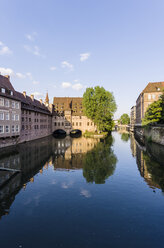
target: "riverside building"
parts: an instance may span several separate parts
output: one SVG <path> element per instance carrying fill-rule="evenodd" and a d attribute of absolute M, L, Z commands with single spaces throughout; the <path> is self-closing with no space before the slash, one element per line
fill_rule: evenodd
<path fill-rule="evenodd" d="M 59 129 L 63 129 L 65 131 L 69 134 L 71 130 L 76 129 L 80 130 L 83 132 L 87 131 L 91 131 L 93 132 L 97 130 L 97 128 L 94 124 L 92 120 L 88 119 L 85 115 L 83 111 L 82 102 L 82 98 L 80 97 L 54 97 L 53 103 L 54 107 L 54 113 L 52 123 L 52 130 L 54 131 Z"/>
<path fill-rule="evenodd" d="M 49 105 L 48 93 L 46 97 L 47 106 L 41 101 L 35 100 L 33 95 L 27 96 L 25 91 L 22 93 L 16 91 L 10 81 L 10 76 L 4 76 L 0 75 L 0 148 L 8 146 L 13 145 L 27 141 L 38 139 L 52 134 L 52 112 L 53 108 L 52 105 Z"/>
<path fill-rule="evenodd" d="M 18 142 L 20 136 L 21 124 L 21 104 L 20 100 L 17 96 L 16 92 L 12 85 L 10 81 L 10 77 L 8 76 L 4 76 L 0 75 L 0 147 L 3 147 L 14 144 Z"/>
<path fill-rule="evenodd" d="M 130 117 L 130 131 L 134 131 L 134 127 L 136 122 L 136 106 L 134 106 L 131 108 Z"/>
<path fill-rule="evenodd" d="M 136 104 L 136 121 L 135 125 L 137 126 L 141 126 L 142 124 L 142 120 L 144 117 L 146 111 L 149 105 L 155 101 L 157 101 L 161 95 L 163 91 L 164 87 L 164 82 L 157 82 L 153 83 L 148 83 L 148 84 L 145 88 L 141 93 L 137 99 Z"/>
<path fill-rule="evenodd" d="M 48 108 L 43 104 L 42 100 L 38 101 L 39 100 L 34 99 L 34 95 L 28 96 L 27 96 L 25 90 L 23 93 L 17 92 L 16 93 L 21 102 L 21 127 L 20 138 L 20 142 L 28 141 L 44 137 L 52 134 L 52 115 Z"/>

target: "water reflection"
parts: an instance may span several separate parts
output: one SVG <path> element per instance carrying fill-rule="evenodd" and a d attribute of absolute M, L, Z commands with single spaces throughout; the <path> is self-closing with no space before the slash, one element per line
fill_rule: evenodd
<path fill-rule="evenodd" d="M 121 140 L 125 142 L 129 142 L 128 141 L 130 137 L 130 134 L 128 133 L 122 133 L 121 136 Z"/>
<path fill-rule="evenodd" d="M 44 168 L 48 168 L 48 166 L 53 166 L 55 170 L 72 170 L 83 169 L 83 175 L 86 179 L 87 182 L 104 183 L 107 178 L 113 174 L 117 163 L 117 159 L 112 150 L 113 139 L 111 135 L 106 140 L 92 139 L 83 137 L 75 139 L 68 137 L 64 139 L 55 139 L 52 137 L 45 138 L 40 140 L 34 141 L 19 145 L 15 148 L 1 150 L 0 161 L 0 217 L 5 214 L 8 214 L 10 207 L 19 191 L 26 188 L 27 183 L 34 183 L 34 176 L 38 173 L 42 173 Z"/>
<path fill-rule="evenodd" d="M 114 137 L 110 136 L 103 142 L 98 143 L 96 147 L 87 153 L 83 160 L 83 175 L 86 179 L 87 182 L 91 182 L 91 183 L 95 182 L 97 184 L 101 184 L 105 183 L 105 180 L 114 173 L 117 161 L 117 159 L 113 152 L 112 148 L 111 147 L 113 142 L 113 138 Z"/>
<path fill-rule="evenodd" d="M 136 162 L 141 175 L 145 180 L 148 186 L 154 190 L 157 188 L 161 189 L 164 193 L 164 147 L 154 143 L 148 144 L 144 147 L 137 142 L 134 137 L 135 136 L 131 134 L 130 138 L 132 155 L 136 158 Z"/>

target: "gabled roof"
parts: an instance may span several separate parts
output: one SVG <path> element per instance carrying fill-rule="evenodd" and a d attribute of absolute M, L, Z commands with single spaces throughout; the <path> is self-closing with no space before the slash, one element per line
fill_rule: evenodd
<path fill-rule="evenodd" d="M 11 91 L 14 91 L 14 89 L 11 83 L 10 82 L 9 77 L 0 75 L 0 87 L 4 88 Z"/>
<path fill-rule="evenodd" d="M 148 83 L 148 84 L 142 92 L 142 93 L 157 92 L 162 92 L 162 91 L 164 88 L 164 82 L 155 82 L 151 83 L 152 82 Z"/>
<path fill-rule="evenodd" d="M 26 95 L 26 97 L 23 95 L 24 94 L 16 91 L 16 94 L 17 96 L 20 100 L 22 104 L 22 108 L 23 108 L 35 111 L 40 112 L 47 114 L 50 114 L 50 112 L 47 107 L 43 104 L 39 103 L 41 102 L 35 99 L 33 100 L 32 101 L 31 97 L 30 97 Z"/>

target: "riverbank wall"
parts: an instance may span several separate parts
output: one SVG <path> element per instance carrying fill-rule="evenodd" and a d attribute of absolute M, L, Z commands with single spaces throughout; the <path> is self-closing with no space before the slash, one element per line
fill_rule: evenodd
<path fill-rule="evenodd" d="M 153 142 L 164 146 L 164 125 L 152 125 L 150 126 L 143 126 L 145 127 L 139 126 L 135 126 L 134 133 L 136 139 L 143 144 L 147 143 L 148 142 Z"/>

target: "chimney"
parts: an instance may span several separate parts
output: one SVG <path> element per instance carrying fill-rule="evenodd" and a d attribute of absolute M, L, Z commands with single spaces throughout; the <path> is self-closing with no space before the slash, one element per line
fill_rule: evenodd
<path fill-rule="evenodd" d="M 26 91 L 23 91 L 23 94 L 26 99 Z"/>
<path fill-rule="evenodd" d="M 31 96 L 30 96 L 32 101 L 34 101 L 34 95 L 32 93 Z"/>
<path fill-rule="evenodd" d="M 43 104 L 43 100 L 41 99 L 40 98 L 40 103 Z"/>
<path fill-rule="evenodd" d="M 10 82 L 10 76 L 8 75 L 4 75 L 4 77 L 6 77 Z"/>

